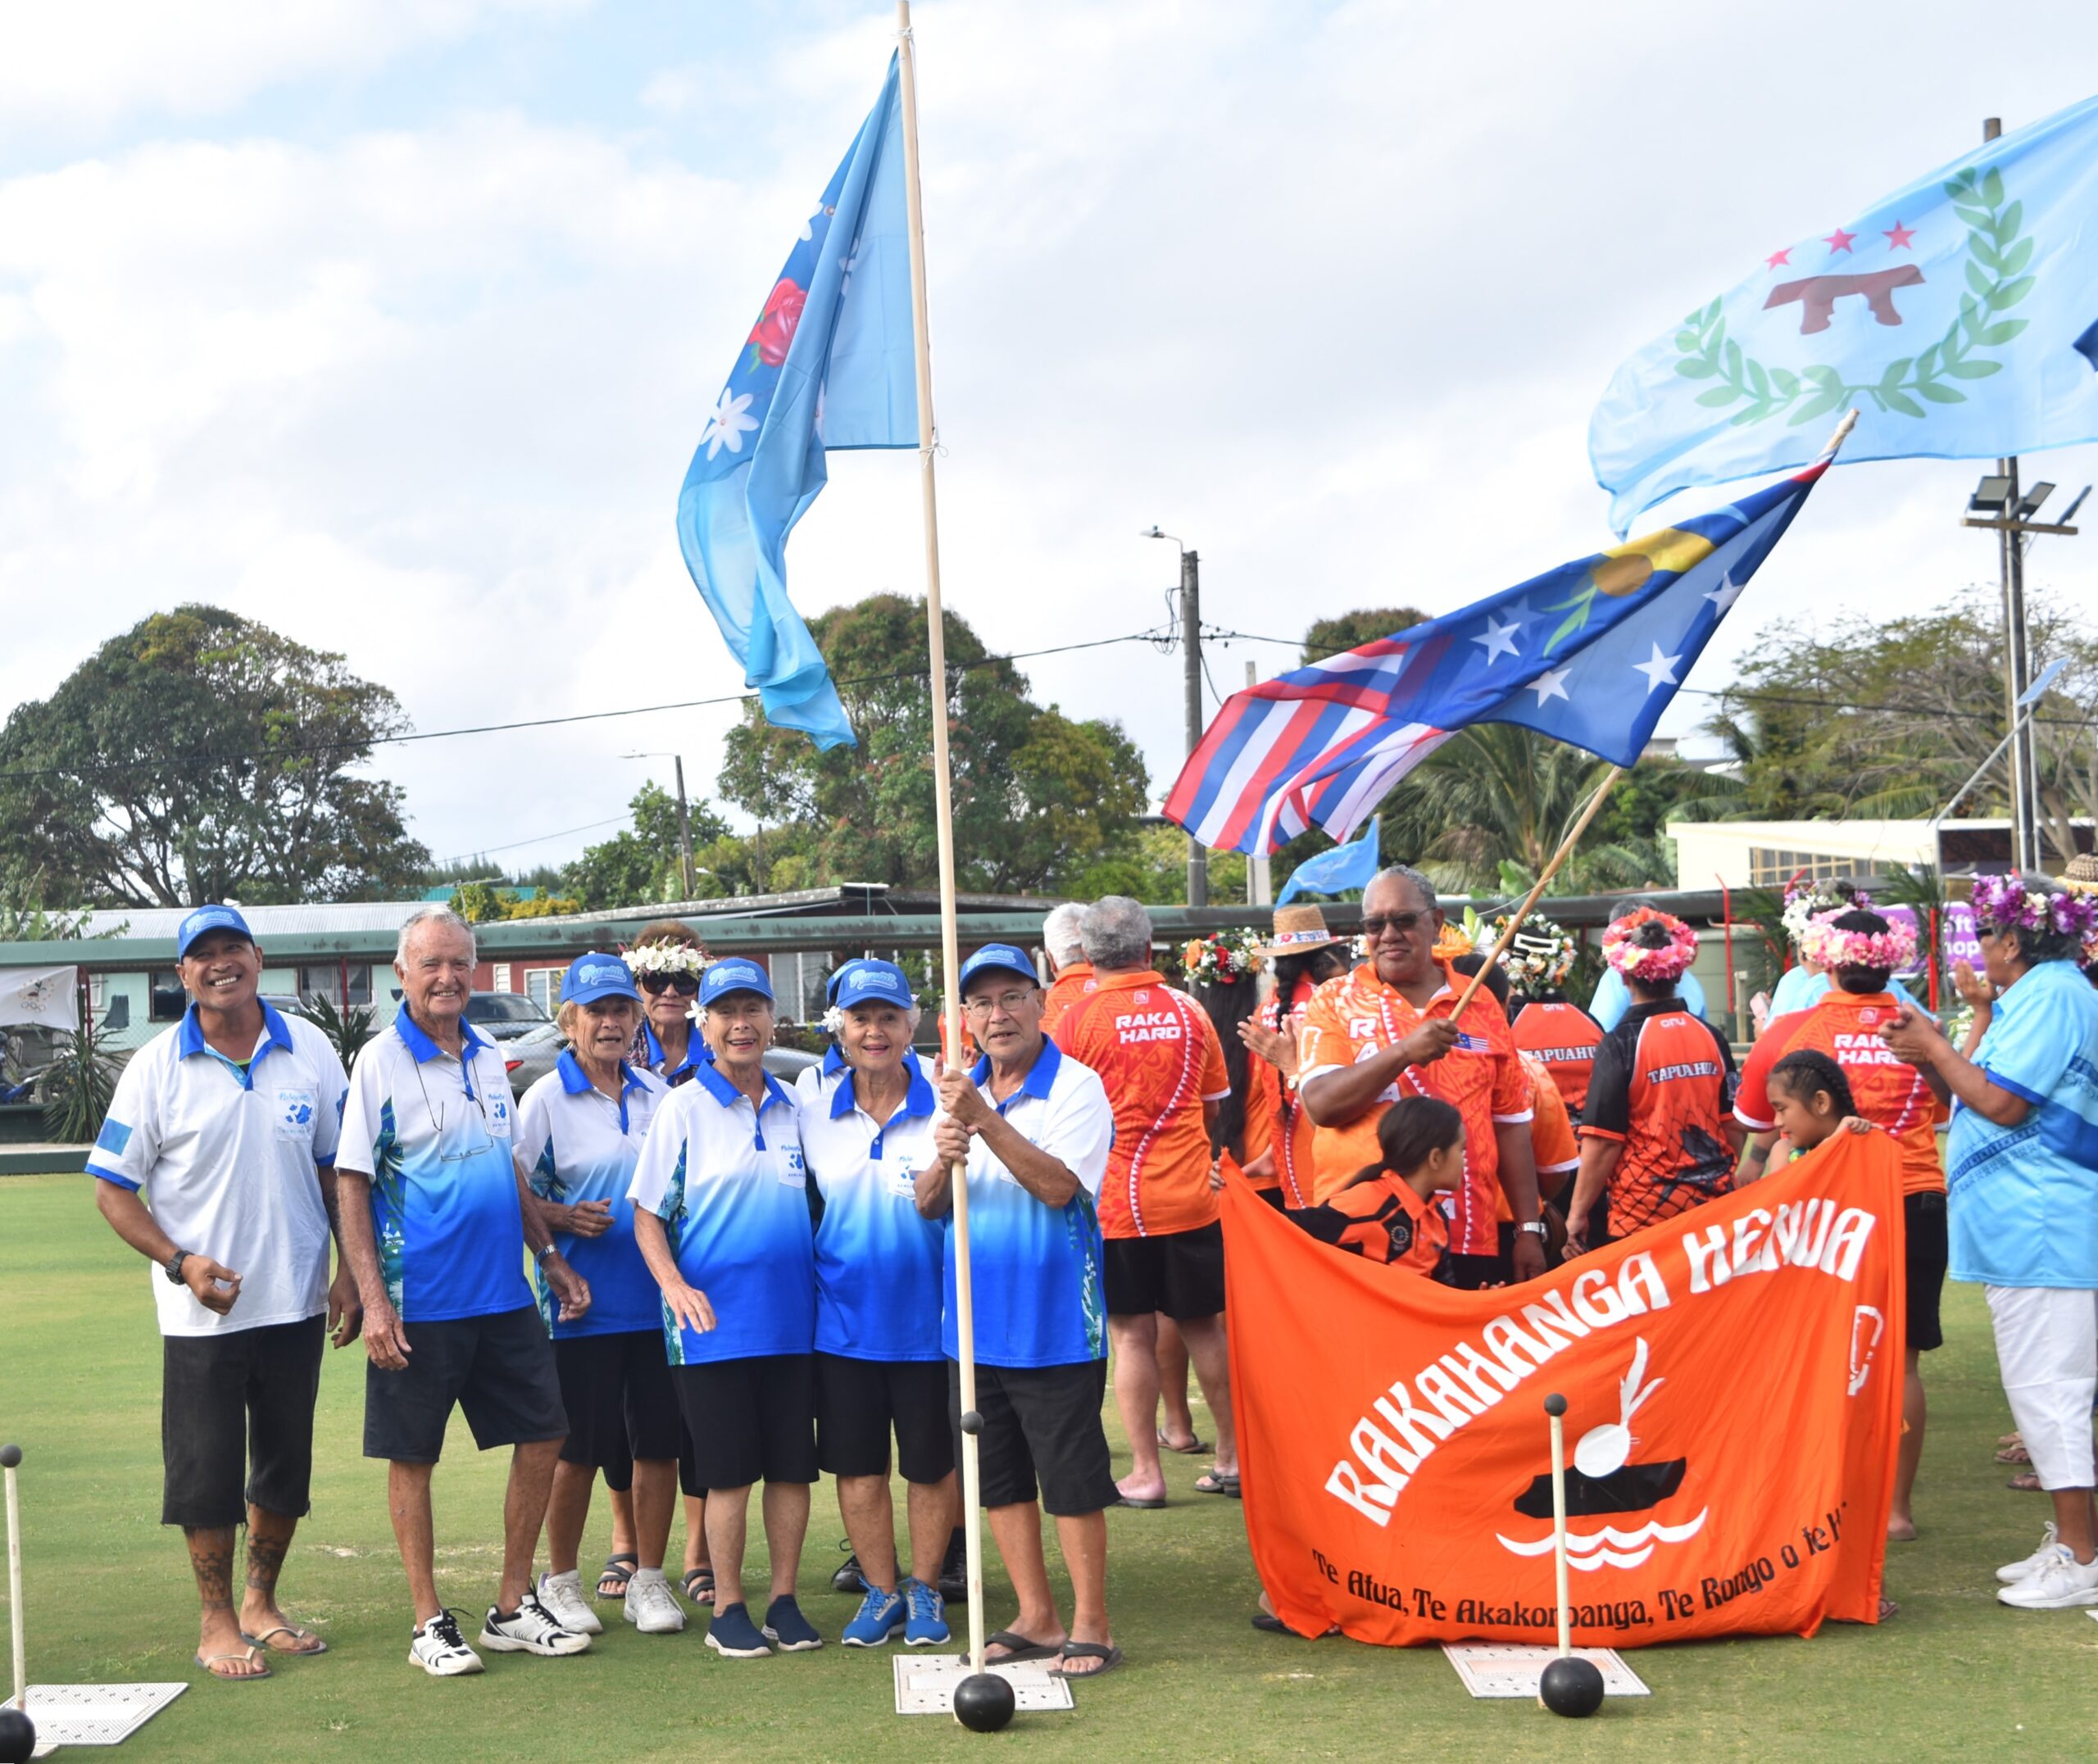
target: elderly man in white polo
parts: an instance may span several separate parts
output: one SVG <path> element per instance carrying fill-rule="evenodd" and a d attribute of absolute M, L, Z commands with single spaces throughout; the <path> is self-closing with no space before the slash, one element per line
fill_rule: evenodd
<path fill-rule="evenodd" d="M 214 904 L 190 913 L 177 931 L 178 973 L 193 1001 L 180 1022 L 140 1049 L 125 1068 L 89 1163 L 99 1210 L 120 1237 L 157 1266 L 153 1286 L 163 1342 L 163 1523 L 183 1527 L 203 1611 L 195 1662 L 216 1680 L 244 1682 L 271 1676 L 265 1654 L 318 1655 L 327 1644 L 284 1613 L 275 1598 L 279 1571 L 307 1499 L 325 1312 L 331 1315 L 338 1347 L 359 1332 L 358 1301 L 346 1275 L 328 1281 L 328 1246 L 336 1193 L 332 1165 L 346 1078 L 332 1045 L 315 1027 L 264 1005 L 257 995 L 262 955 L 238 909 Z M 234 1598 L 234 1533 L 244 1519 L 248 1529 L 245 1585 Z"/>

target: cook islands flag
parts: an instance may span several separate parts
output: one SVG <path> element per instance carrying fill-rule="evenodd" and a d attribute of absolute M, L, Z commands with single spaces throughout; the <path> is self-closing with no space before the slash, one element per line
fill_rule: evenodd
<path fill-rule="evenodd" d="M 879 99 L 802 230 L 708 418 L 679 494 L 677 533 L 691 574 L 772 723 L 807 732 L 822 748 L 853 742 L 853 734 L 821 655 L 786 591 L 783 551 L 788 534 L 826 483 L 828 450 L 914 447 L 919 439 L 898 68 L 893 57 Z"/>
<path fill-rule="evenodd" d="M 1209 847 L 1266 854 L 1315 825 L 1346 841 L 1404 776 L 1460 728 L 1484 721 L 1520 724 L 1625 766 L 1633 764 L 1688 671 L 1834 457 L 1833 442 L 1807 469 L 1727 506 L 1567 565 L 1423 624 L 1240 691 L 1226 701 L 1165 802 L 1165 814 Z"/>
<path fill-rule="evenodd" d="M 1854 405 L 1861 413 L 1845 459 L 1999 457 L 2098 439 L 2098 97 L 1978 148 L 1834 225 L 1764 253 L 1745 281 L 1698 307 L 1620 367 L 1591 419 L 1590 451 L 1597 482 L 1614 493 L 1611 524 L 1621 536 L 1643 510 L 1686 486 L 1729 481 L 1803 463 L 1837 413 Z"/>

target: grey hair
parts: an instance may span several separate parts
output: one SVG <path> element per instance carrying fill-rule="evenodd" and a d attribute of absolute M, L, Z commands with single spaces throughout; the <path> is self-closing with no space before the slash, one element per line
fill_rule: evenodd
<path fill-rule="evenodd" d="M 1411 887 L 1432 910 L 1438 905 L 1436 887 L 1425 874 L 1412 866 L 1401 864 L 1387 866 L 1378 870 L 1364 892 L 1365 900 L 1369 890 L 1379 884 L 1394 881 L 1403 882 Z"/>
<path fill-rule="evenodd" d="M 420 928 L 430 924 L 464 932 L 470 945 L 470 959 L 478 961 L 478 945 L 472 924 L 447 905 L 433 903 L 418 907 L 402 924 L 398 933 L 395 960 L 397 965 L 404 964 L 413 936 Z"/>
<path fill-rule="evenodd" d="M 1051 957 L 1060 966 L 1083 958 L 1082 923 L 1086 909 L 1076 903 L 1066 903 L 1053 908 L 1043 920 L 1042 932 L 1045 947 Z"/>
<path fill-rule="evenodd" d="M 1128 896 L 1106 896 L 1084 909 L 1080 926 L 1084 957 L 1097 967 L 1112 971 L 1140 968 L 1148 964 L 1151 940 L 1151 926 L 1148 914 L 1142 904 Z"/>

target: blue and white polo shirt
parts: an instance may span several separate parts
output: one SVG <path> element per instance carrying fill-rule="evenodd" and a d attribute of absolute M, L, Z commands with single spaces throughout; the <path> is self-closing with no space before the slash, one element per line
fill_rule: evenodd
<path fill-rule="evenodd" d="M 1060 1160 L 1076 1177 L 1079 1188 L 1063 1207 L 1052 1209 L 1024 1189 L 978 1135 L 973 1136 L 966 1163 L 976 1358 L 982 1364 L 1022 1369 L 1101 1359 L 1106 1353 L 1102 1240 L 1096 1206 L 1114 1135 L 1113 1112 L 1099 1077 L 1045 1037 L 1035 1063 L 1019 1088 L 999 1105 L 990 1096 L 990 1061 L 980 1059 L 970 1073 L 981 1094 L 1024 1138 Z M 944 1221 L 942 1348 L 948 1358 L 958 1358 L 952 1213 Z"/>
<path fill-rule="evenodd" d="M 316 1171 L 334 1163 L 347 1082 L 332 1045 L 315 1026 L 263 1005 L 261 1030 L 245 1069 L 205 1042 L 193 1003 L 181 1020 L 136 1052 L 120 1076 L 107 1117 L 85 1168 L 93 1177 L 140 1193 L 160 1227 L 179 1247 L 216 1261 L 243 1277 L 239 1299 L 224 1317 L 199 1305 L 188 1290 L 149 1271 L 163 1335 L 209 1335 L 302 1321 L 326 1310 L 329 1227 Z"/>
<path fill-rule="evenodd" d="M 669 1358 L 674 1366 L 811 1351 L 815 1309 L 813 1241 L 797 1104 L 769 1073 L 759 1109 L 712 1064 L 705 1063 L 660 1103 L 629 1189 L 632 1204 L 660 1217 L 683 1280 L 707 1297 L 718 1326 L 704 1335 L 678 1326 L 659 1304 Z"/>
<path fill-rule="evenodd" d="M 430 1322 L 500 1313 L 533 1303 L 524 1276 L 523 1224 L 512 1152 L 512 1099 L 501 1051 L 465 1024 L 464 1060 L 441 1049 L 404 1012 L 356 1059 L 343 1124 L 338 1167 L 371 1177 L 373 1218 L 388 1295 L 405 1322 Z"/>
<path fill-rule="evenodd" d="M 668 1086 L 674 1088 L 683 1085 L 702 1065 L 712 1062 L 713 1054 L 699 1031 L 697 1023 L 693 1023 L 683 1058 L 673 1068 L 652 1025 L 644 1019 L 640 1030 L 643 1059 L 650 1072 L 663 1079 Z"/>
<path fill-rule="evenodd" d="M 572 1051 L 563 1050 L 555 1068 L 529 1086 L 519 1104 L 514 1157 L 538 1198 L 570 1206 L 593 1200 L 611 1203 L 611 1227 L 597 1237 L 558 1232 L 555 1246 L 589 1287 L 593 1303 L 581 1318 L 565 1322 L 542 1272 L 537 1281 L 540 1308 L 554 1337 L 656 1331 L 660 1326 L 660 1294 L 634 1240 L 630 1185 L 644 1140 L 668 1087 L 656 1075 L 620 1063 L 621 1095 L 616 1100 L 594 1086 Z"/>
<path fill-rule="evenodd" d="M 824 1353 L 883 1362 L 937 1362 L 943 1357 L 941 1334 L 943 1226 L 917 1212 L 915 1177 L 934 1160 L 931 1131 L 938 1100 L 914 1054 L 905 1054 L 910 1083 L 901 1109 L 884 1124 L 861 1108 L 852 1068 L 804 1071 L 797 1079 L 804 1155 L 824 1206 L 815 1236 L 816 1309 L 815 1347 Z"/>

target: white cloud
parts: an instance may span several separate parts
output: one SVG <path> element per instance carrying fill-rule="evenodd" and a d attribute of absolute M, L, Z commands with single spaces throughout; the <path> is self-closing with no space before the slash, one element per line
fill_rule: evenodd
<path fill-rule="evenodd" d="M 1809 19 L 1829 65 L 1870 65 L 1880 40 L 1869 19 L 1785 0 L 1754 34 L 1659 7 L 1437 13 L 1375 5 L 928 3 L 918 8 L 947 595 L 993 648 L 1025 650 L 1141 630 L 1160 618 L 1171 549 L 1137 537 L 1154 519 L 1201 551 L 1210 623 L 1291 638 L 1315 615 L 1371 604 L 1447 609 L 1607 541 L 1605 501 L 1585 466 L 1587 414 L 1617 361 L 1776 238 L 1851 207 L 1957 149 L 1983 93 L 2016 123 L 2078 96 L 2052 69 L 1979 41 L 1954 65 L 1908 66 L 1899 98 L 1862 88 L 1836 122 L 1791 47 Z M 266 619 L 394 686 L 423 729 L 713 696 L 739 683 L 678 560 L 670 526 L 678 482 L 740 338 L 879 81 L 888 34 L 866 21 L 781 29 L 759 59 L 669 70 L 614 124 L 465 110 L 315 143 L 193 130 L 0 184 L 0 705 L 46 692 L 93 644 L 158 606 L 209 598 Z M 1902 610 L 1994 574 L 1987 540 L 1955 525 L 1970 466 L 1914 463 L 1835 474 L 1737 611 L 1727 644 L 1689 678 L 1706 687 L 1778 613 Z M 722 709 L 388 751 L 425 839 L 448 854 L 602 819 L 645 770 L 618 753 L 678 746 L 703 791 L 733 711 Z M 807 610 L 922 581 L 912 458 L 846 456 L 789 552 L 795 595 Z M 1179 663 L 1138 644 L 1029 663 L 1041 696 L 1130 726 L 1163 792 L 1180 750 Z M 201 112 L 207 85 L 141 83 L 128 45 L 78 102 Z M 358 14 L 375 42 L 471 26 L 461 4 Z M 2087 593 L 2098 570 L 2060 540 L 2035 553 L 2035 579 Z M 310 46 L 247 55 L 247 87 L 327 60 Z M 1237 646 L 1211 654 L 1224 691 L 1290 652 Z M 2047 460 L 2065 483 L 2096 474 L 2090 451 Z"/>

